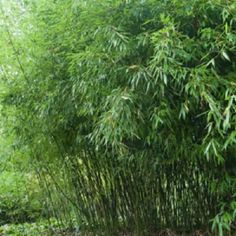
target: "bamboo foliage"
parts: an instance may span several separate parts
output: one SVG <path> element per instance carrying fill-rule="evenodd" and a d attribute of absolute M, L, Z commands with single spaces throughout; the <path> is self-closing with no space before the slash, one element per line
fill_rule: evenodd
<path fill-rule="evenodd" d="M 168 228 L 188 232 L 201 228 L 209 228 L 210 220 L 217 216 L 213 222 L 213 229 L 222 232 L 231 228 L 235 221 L 235 135 L 235 91 L 235 52 L 236 38 L 235 5 L 234 1 L 211 1 L 191 0 L 186 4 L 181 1 L 155 1 L 151 0 L 139 1 L 62 1 L 41 1 L 24 4 L 26 11 L 20 25 L 22 33 L 18 38 L 11 34 L 17 46 L 22 52 L 16 57 L 15 45 L 7 44 L 8 55 L 1 54 L 1 82 L 6 90 L 1 95 L 2 103 L 10 119 L 14 118 L 15 122 L 7 125 L 13 129 L 22 146 L 26 145 L 33 153 L 32 160 L 45 176 L 45 181 L 50 181 L 49 193 L 53 192 L 52 207 L 59 218 L 64 219 L 75 216 L 80 226 L 109 235 L 122 231 L 133 232 L 142 235 Z M 9 30 L 1 40 L 1 45 L 9 39 Z M 65 202 L 65 208 L 57 208 L 58 202 Z"/>

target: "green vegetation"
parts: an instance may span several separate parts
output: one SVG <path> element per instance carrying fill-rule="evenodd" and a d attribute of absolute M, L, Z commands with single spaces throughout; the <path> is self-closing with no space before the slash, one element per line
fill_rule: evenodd
<path fill-rule="evenodd" d="M 35 180 L 30 176 L 23 175 L 17 172 L 3 172 L 0 176 L 1 180 L 0 185 L 1 192 L 0 197 L 0 224 L 24 222 L 31 221 L 37 219 L 41 214 L 41 208 L 40 199 L 39 195 L 37 191 L 37 186 L 34 182 Z"/>
<path fill-rule="evenodd" d="M 46 220 L 40 220 L 36 222 L 32 223 L 16 224 L 7 224 L 0 227 L 0 232 L 2 236 L 49 236 L 53 235 L 62 236 L 74 236 L 78 235 L 78 231 L 79 232 L 77 228 L 72 229 L 67 226 L 64 225 L 62 229 L 62 227 L 58 222 L 58 221 L 52 218 L 51 217 L 50 222 Z"/>
<path fill-rule="evenodd" d="M 236 225 L 236 32 L 236 2 L 232 0 L 125 0 L 20 0 L 1 0 L 0 33 L 0 89 L 2 141 L 0 145 L 2 166 L 7 165 L 7 170 L 2 172 L 2 181 L 0 185 L 1 209 L 0 218 L 3 223 L 19 223 L 54 219 L 61 229 L 49 232 L 56 235 L 60 232 L 88 232 L 97 235 L 151 235 L 170 230 L 179 234 L 193 234 L 198 230 L 212 233 L 220 236 L 233 233 Z M 35 226 L 26 224 L 11 226 L 16 235 L 30 235 Z M 19 231 L 25 226 L 29 231 Z M 41 223 L 47 228 L 51 225 Z"/>

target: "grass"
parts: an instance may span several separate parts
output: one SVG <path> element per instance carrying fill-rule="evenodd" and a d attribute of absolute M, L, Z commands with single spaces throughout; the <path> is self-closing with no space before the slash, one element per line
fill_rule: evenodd
<path fill-rule="evenodd" d="M 0 226 L 0 235 L 3 236 L 51 236 L 55 235 L 62 236 L 62 235 L 67 236 L 74 236 L 79 235 L 79 231 L 75 229 L 71 229 L 67 227 L 62 227 L 56 220 L 52 219 L 50 219 L 50 223 L 48 220 L 41 220 L 37 222 L 32 223 L 14 224 L 7 224 Z"/>

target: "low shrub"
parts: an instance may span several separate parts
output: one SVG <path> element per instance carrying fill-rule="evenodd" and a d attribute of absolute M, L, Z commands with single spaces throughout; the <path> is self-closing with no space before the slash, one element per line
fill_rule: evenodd
<path fill-rule="evenodd" d="M 13 222 L 18 223 L 28 221 L 33 221 L 37 219 L 41 215 L 42 209 L 40 200 L 41 192 L 35 177 L 31 174 L 25 174 L 18 172 L 5 171 L 0 174 L 1 181 L 0 182 L 0 225 Z"/>

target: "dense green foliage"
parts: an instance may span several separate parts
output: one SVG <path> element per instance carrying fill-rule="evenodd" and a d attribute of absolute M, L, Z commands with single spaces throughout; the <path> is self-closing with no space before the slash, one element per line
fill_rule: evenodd
<path fill-rule="evenodd" d="M 40 200 L 42 199 L 42 194 L 41 197 L 39 193 L 39 189 L 36 182 L 35 184 L 31 176 L 27 176 L 21 173 L 13 172 L 8 172 L 4 171 L 0 176 L 1 180 L 0 185 L 1 192 L 0 195 L 0 224 L 13 223 L 17 223 L 21 222 L 32 221 L 39 218 L 42 213 L 41 204 Z"/>
<path fill-rule="evenodd" d="M 0 52 L 1 68 L 1 94 L 2 110 L 5 115 L 5 130 L 9 130 L 17 138 L 17 149 L 25 149 L 31 158 L 30 162 L 50 199 L 50 207 L 52 214 L 63 221 L 76 218 L 83 228 L 110 235 L 120 231 L 135 232 L 142 235 L 168 228 L 190 232 L 200 228 L 207 229 L 212 222 L 212 229 L 222 235 L 224 231 L 230 231 L 234 226 L 236 214 L 236 151 L 235 147 L 236 135 L 236 70 L 235 66 L 236 50 L 236 2 L 221 0 L 190 0 L 186 2 L 178 0 L 129 0 L 125 1 L 93 0 L 82 1 L 70 0 L 41 0 L 37 1 L 10 2 L 2 4 L 1 31 L 1 43 L 5 49 Z"/>
<path fill-rule="evenodd" d="M 38 221 L 34 223 L 14 224 L 8 224 L 0 226 L 0 230 L 1 236 L 49 236 L 53 235 L 60 236 L 72 236 L 76 235 L 76 231 L 74 232 L 68 231 L 70 230 L 64 229 L 62 230 L 60 226 L 56 220 L 52 218 L 50 222 L 44 220 Z"/>
<path fill-rule="evenodd" d="M 44 196 L 41 190 L 37 179 L 35 175 L 32 171 L 29 165 L 29 157 L 26 149 L 22 148 L 21 150 L 17 149 L 17 145 L 16 141 L 13 136 L 3 132 L 4 129 L 1 130 L 0 145 L 0 213 L 0 225 L 11 223 L 20 223 L 28 221 L 30 222 L 40 218 L 41 217 L 46 215 L 46 211 L 42 209 L 45 201 Z M 1 121 L 1 127 L 5 125 Z M 4 120 L 1 116 L 0 121 Z"/>

